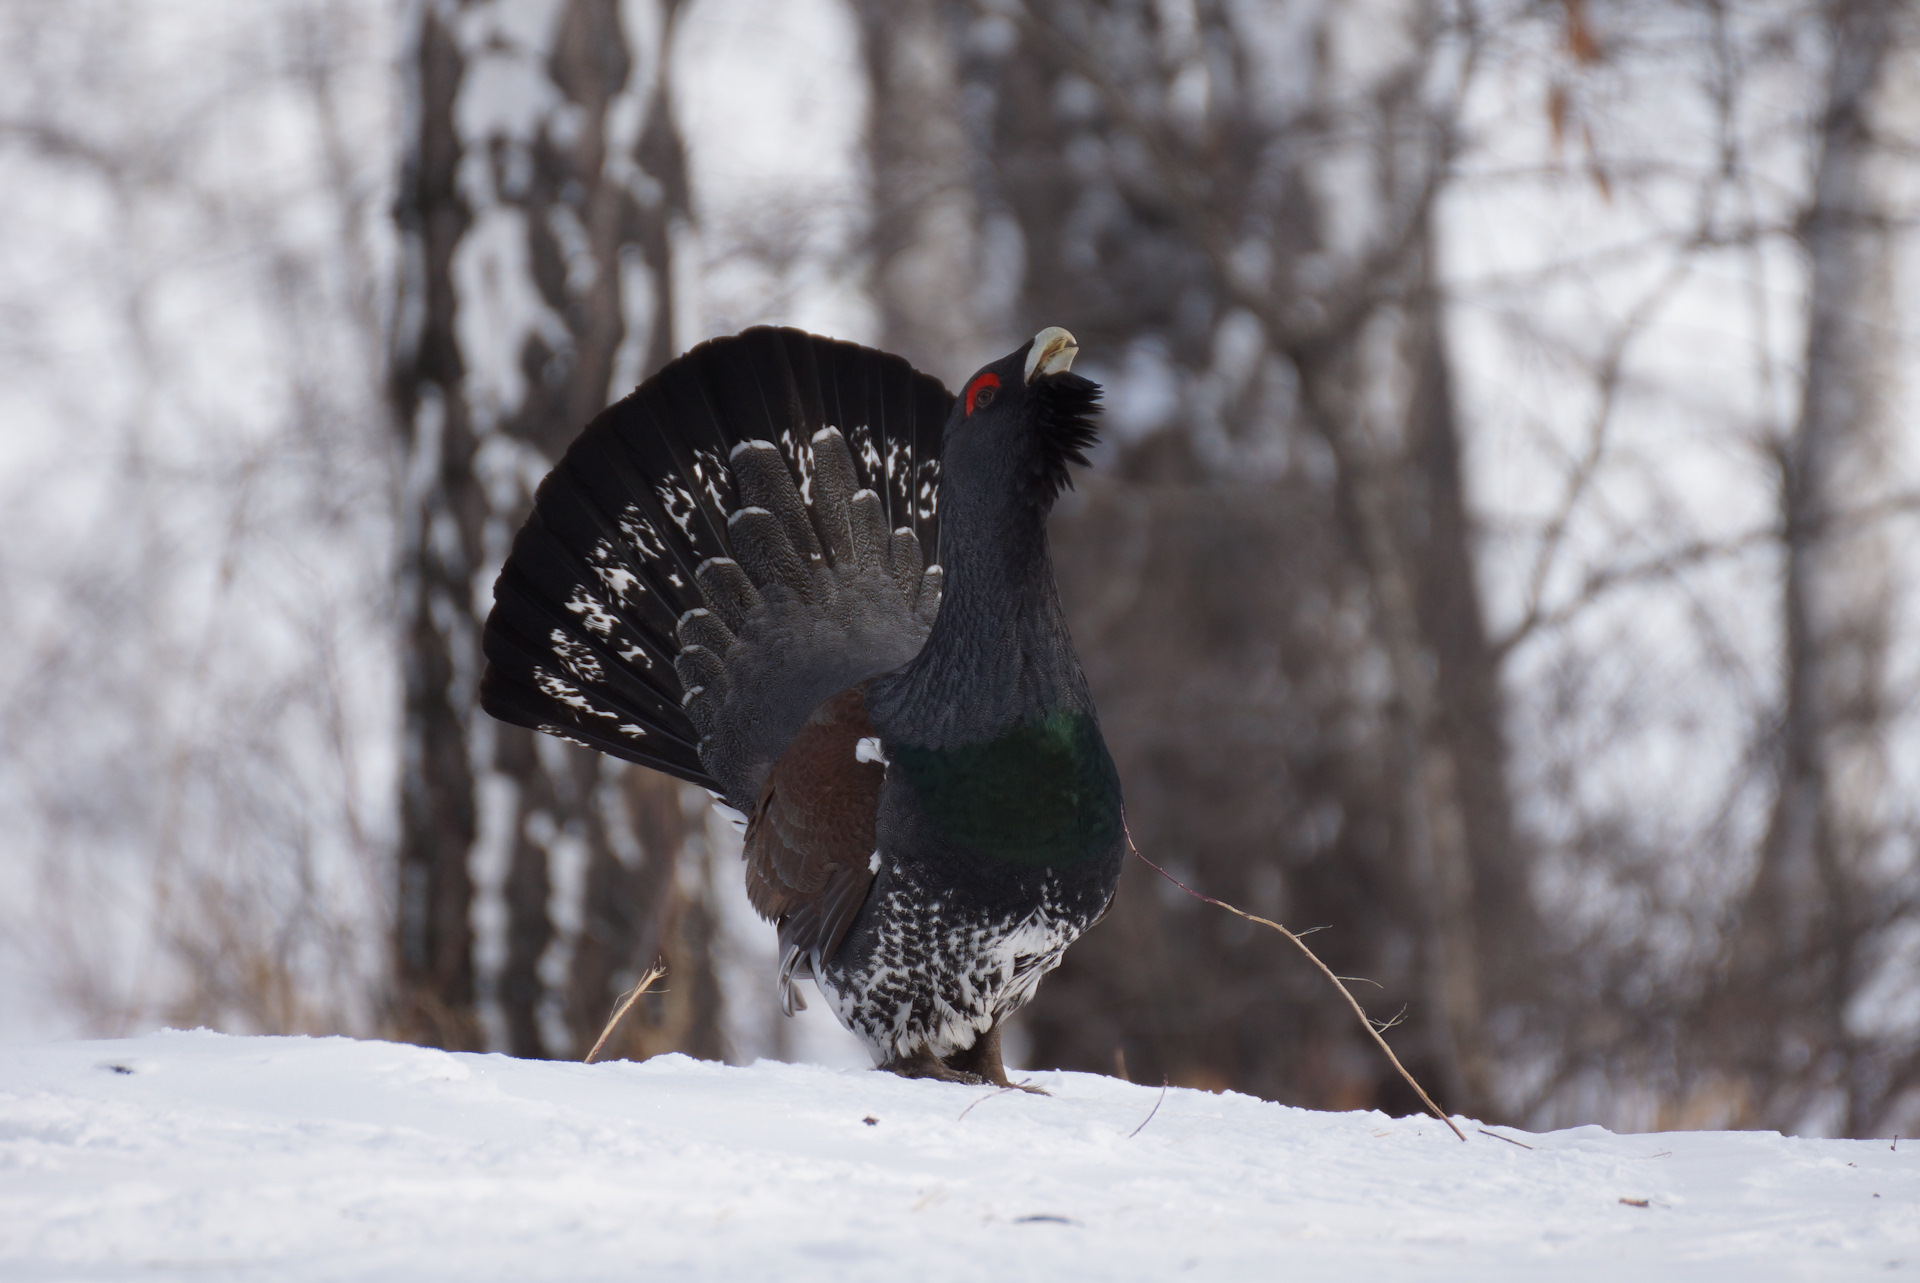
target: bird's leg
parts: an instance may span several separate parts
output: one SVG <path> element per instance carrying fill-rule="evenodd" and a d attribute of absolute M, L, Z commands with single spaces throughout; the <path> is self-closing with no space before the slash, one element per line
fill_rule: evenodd
<path fill-rule="evenodd" d="M 1006 1075 L 1001 1052 L 1001 1026 L 997 1021 L 968 1048 L 954 1053 L 947 1058 L 945 1063 L 951 1069 L 974 1075 L 981 1081 L 1003 1087 L 1015 1087 L 1034 1094 L 1049 1095 L 1041 1088 L 1011 1082 Z"/>

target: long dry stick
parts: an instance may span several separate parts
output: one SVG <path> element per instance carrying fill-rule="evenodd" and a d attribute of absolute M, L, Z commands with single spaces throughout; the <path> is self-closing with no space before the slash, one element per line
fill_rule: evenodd
<path fill-rule="evenodd" d="M 651 991 L 653 985 L 667 974 L 664 965 L 656 964 L 649 969 L 634 988 L 625 994 L 610 1017 L 595 1043 L 584 1059 L 584 1063 L 591 1064 L 602 1049 L 618 1024 L 627 1014 L 636 1001 L 644 994 Z"/>
<path fill-rule="evenodd" d="M 1275 922 L 1246 912 L 1228 903 L 1190 888 L 1140 852 L 1128 835 L 1128 844 L 1134 855 L 1164 878 L 1191 896 L 1226 910 L 1245 920 L 1265 926 L 1277 932 L 1297 946 L 1339 991 L 1388 1060 L 1434 1116 L 1448 1126 L 1464 1144 L 1467 1138 L 1458 1126 L 1441 1110 L 1400 1061 L 1347 987 L 1296 933 Z"/>

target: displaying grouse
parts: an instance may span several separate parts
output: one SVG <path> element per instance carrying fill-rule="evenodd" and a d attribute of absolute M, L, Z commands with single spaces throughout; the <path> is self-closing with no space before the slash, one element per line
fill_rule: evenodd
<path fill-rule="evenodd" d="M 1045 518 L 1094 434 L 1099 387 L 1070 370 L 1075 340 L 1056 327 L 973 375 L 958 398 L 896 356 L 787 329 L 759 328 L 697 346 L 591 422 L 542 484 L 498 581 L 484 639 L 487 712 L 704 785 L 745 821 L 746 886 L 755 909 L 779 926 L 781 999 L 787 1013 L 804 1004 L 795 981 L 810 976 L 881 1067 L 909 1076 L 1005 1084 L 999 1030 L 1112 899 L 1124 845 L 1120 786 L 1057 600 Z"/>

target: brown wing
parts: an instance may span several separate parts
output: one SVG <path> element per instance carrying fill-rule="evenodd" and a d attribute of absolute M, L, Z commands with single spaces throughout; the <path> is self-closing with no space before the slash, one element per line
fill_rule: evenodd
<path fill-rule="evenodd" d="M 873 880 L 876 816 L 884 766 L 877 761 L 860 761 L 859 741 L 877 736 L 864 707 L 864 683 L 821 703 L 771 768 L 748 825 L 745 840 L 747 893 L 756 911 L 779 926 L 781 996 L 787 1013 L 805 1005 L 792 984 L 832 956 L 855 918 Z"/>

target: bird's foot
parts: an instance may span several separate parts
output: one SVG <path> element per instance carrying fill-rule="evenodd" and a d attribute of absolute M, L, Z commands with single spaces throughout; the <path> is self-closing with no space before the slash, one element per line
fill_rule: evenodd
<path fill-rule="evenodd" d="M 957 1068 L 936 1057 L 924 1047 L 912 1053 L 883 1064 L 878 1068 L 905 1077 L 957 1083 L 967 1085 L 993 1085 L 987 1077 L 968 1069 Z"/>
<path fill-rule="evenodd" d="M 882 1065 L 882 1069 L 907 1077 L 985 1086 L 991 1086 L 1045 1096 L 1050 1095 L 1046 1090 L 1028 1083 L 1011 1081 L 1006 1074 L 1000 1050 L 1000 1026 L 996 1024 L 980 1035 L 972 1046 L 953 1053 L 943 1059 L 935 1056 L 925 1047 Z"/>

